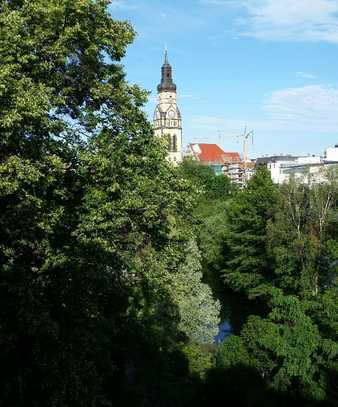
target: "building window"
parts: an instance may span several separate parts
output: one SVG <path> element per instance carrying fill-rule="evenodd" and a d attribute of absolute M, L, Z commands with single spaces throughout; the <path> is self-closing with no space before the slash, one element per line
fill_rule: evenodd
<path fill-rule="evenodd" d="M 172 139 L 171 135 L 168 135 L 168 151 L 171 152 L 172 150 Z"/>
<path fill-rule="evenodd" d="M 177 152 L 177 137 L 178 136 L 174 135 L 172 137 L 172 144 L 173 150 L 171 151 L 176 152 Z"/>
<path fill-rule="evenodd" d="M 168 135 L 168 151 L 171 152 L 177 152 L 177 135 Z"/>

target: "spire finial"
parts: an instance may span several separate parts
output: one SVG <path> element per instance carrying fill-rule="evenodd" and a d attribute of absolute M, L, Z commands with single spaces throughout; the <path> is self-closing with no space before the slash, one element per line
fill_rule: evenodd
<path fill-rule="evenodd" d="M 165 53 L 164 64 L 169 64 L 168 59 L 168 51 L 167 44 L 165 44 Z"/>

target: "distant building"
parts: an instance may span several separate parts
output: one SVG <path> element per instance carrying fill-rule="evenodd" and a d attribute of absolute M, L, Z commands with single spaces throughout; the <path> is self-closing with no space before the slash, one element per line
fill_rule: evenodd
<path fill-rule="evenodd" d="M 235 152 L 225 152 L 216 144 L 197 143 L 193 144 L 192 143 L 187 146 L 186 156 L 191 158 L 199 162 L 203 165 L 210 166 L 214 171 L 216 175 L 220 175 L 224 174 L 224 166 L 227 164 L 231 164 L 240 162 L 240 157 L 239 153 Z"/>
<path fill-rule="evenodd" d="M 236 161 L 234 162 L 228 162 L 224 164 L 223 170 L 223 174 L 229 177 L 233 183 L 237 184 L 242 188 L 246 186 L 247 181 L 253 176 L 255 167 L 255 162 L 246 162 L 246 164 L 242 161 Z"/>
<path fill-rule="evenodd" d="M 260 157 L 255 160 L 257 166 L 262 165 L 266 165 L 270 163 L 283 162 L 289 162 L 296 161 L 297 159 L 297 157 L 290 155 L 274 155 L 270 156 L 266 156 Z"/>
<path fill-rule="evenodd" d="M 178 163 L 182 161 L 182 125 L 181 114 L 177 105 L 176 92 L 176 86 L 173 81 L 172 72 L 172 68 L 168 61 L 168 54 L 165 50 L 164 63 L 161 69 L 161 83 L 157 86 L 158 94 L 158 102 L 154 112 L 153 125 L 155 135 L 166 138 L 168 141 L 168 160 L 173 163 Z"/>
<path fill-rule="evenodd" d="M 325 152 L 324 161 L 327 162 L 338 162 L 338 144 L 333 147 L 327 148 Z"/>
<path fill-rule="evenodd" d="M 317 156 L 299 156 L 285 155 L 265 157 L 258 158 L 256 161 L 256 165 L 266 165 L 269 170 L 270 170 L 272 181 L 277 184 L 282 184 L 289 181 L 291 176 L 305 183 L 321 183 L 326 181 L 325 171 L 332 166 L 338 163 L 338 148 L 328 149 L 327 150 L 324 158 Z"/>

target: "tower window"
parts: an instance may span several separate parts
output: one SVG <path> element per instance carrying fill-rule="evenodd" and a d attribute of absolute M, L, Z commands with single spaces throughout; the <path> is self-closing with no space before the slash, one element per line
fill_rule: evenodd
<path fill-rule="evenodd" d="M 177 152 L 177 137 L 178 136 L 174 135 L 172 137 L 172 152 Z"/>
<path fill-rule="evenodd" d="M 177 136 L 175 135 L 168 135 L 168 151 L 171 152 L 177 152 Z"/>
<path fill-rule="evenodd" d="M 179 152 L 178 151 L 178 137 L 176 134 L 172 135 L 168 134 L 165 134 L 165 137 L 167 141 L 168 151 L 168 152 L 173 153 Z"/>

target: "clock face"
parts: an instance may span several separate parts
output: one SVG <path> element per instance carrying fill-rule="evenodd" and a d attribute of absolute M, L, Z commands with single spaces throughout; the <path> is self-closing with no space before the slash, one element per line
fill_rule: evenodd
<path fill-rule="evenodd" d="M 175 116 L 175 112 L 171 110 L 172 111 L 169 111 L 168 115 L 170 119 L 174 118 Z"/>

